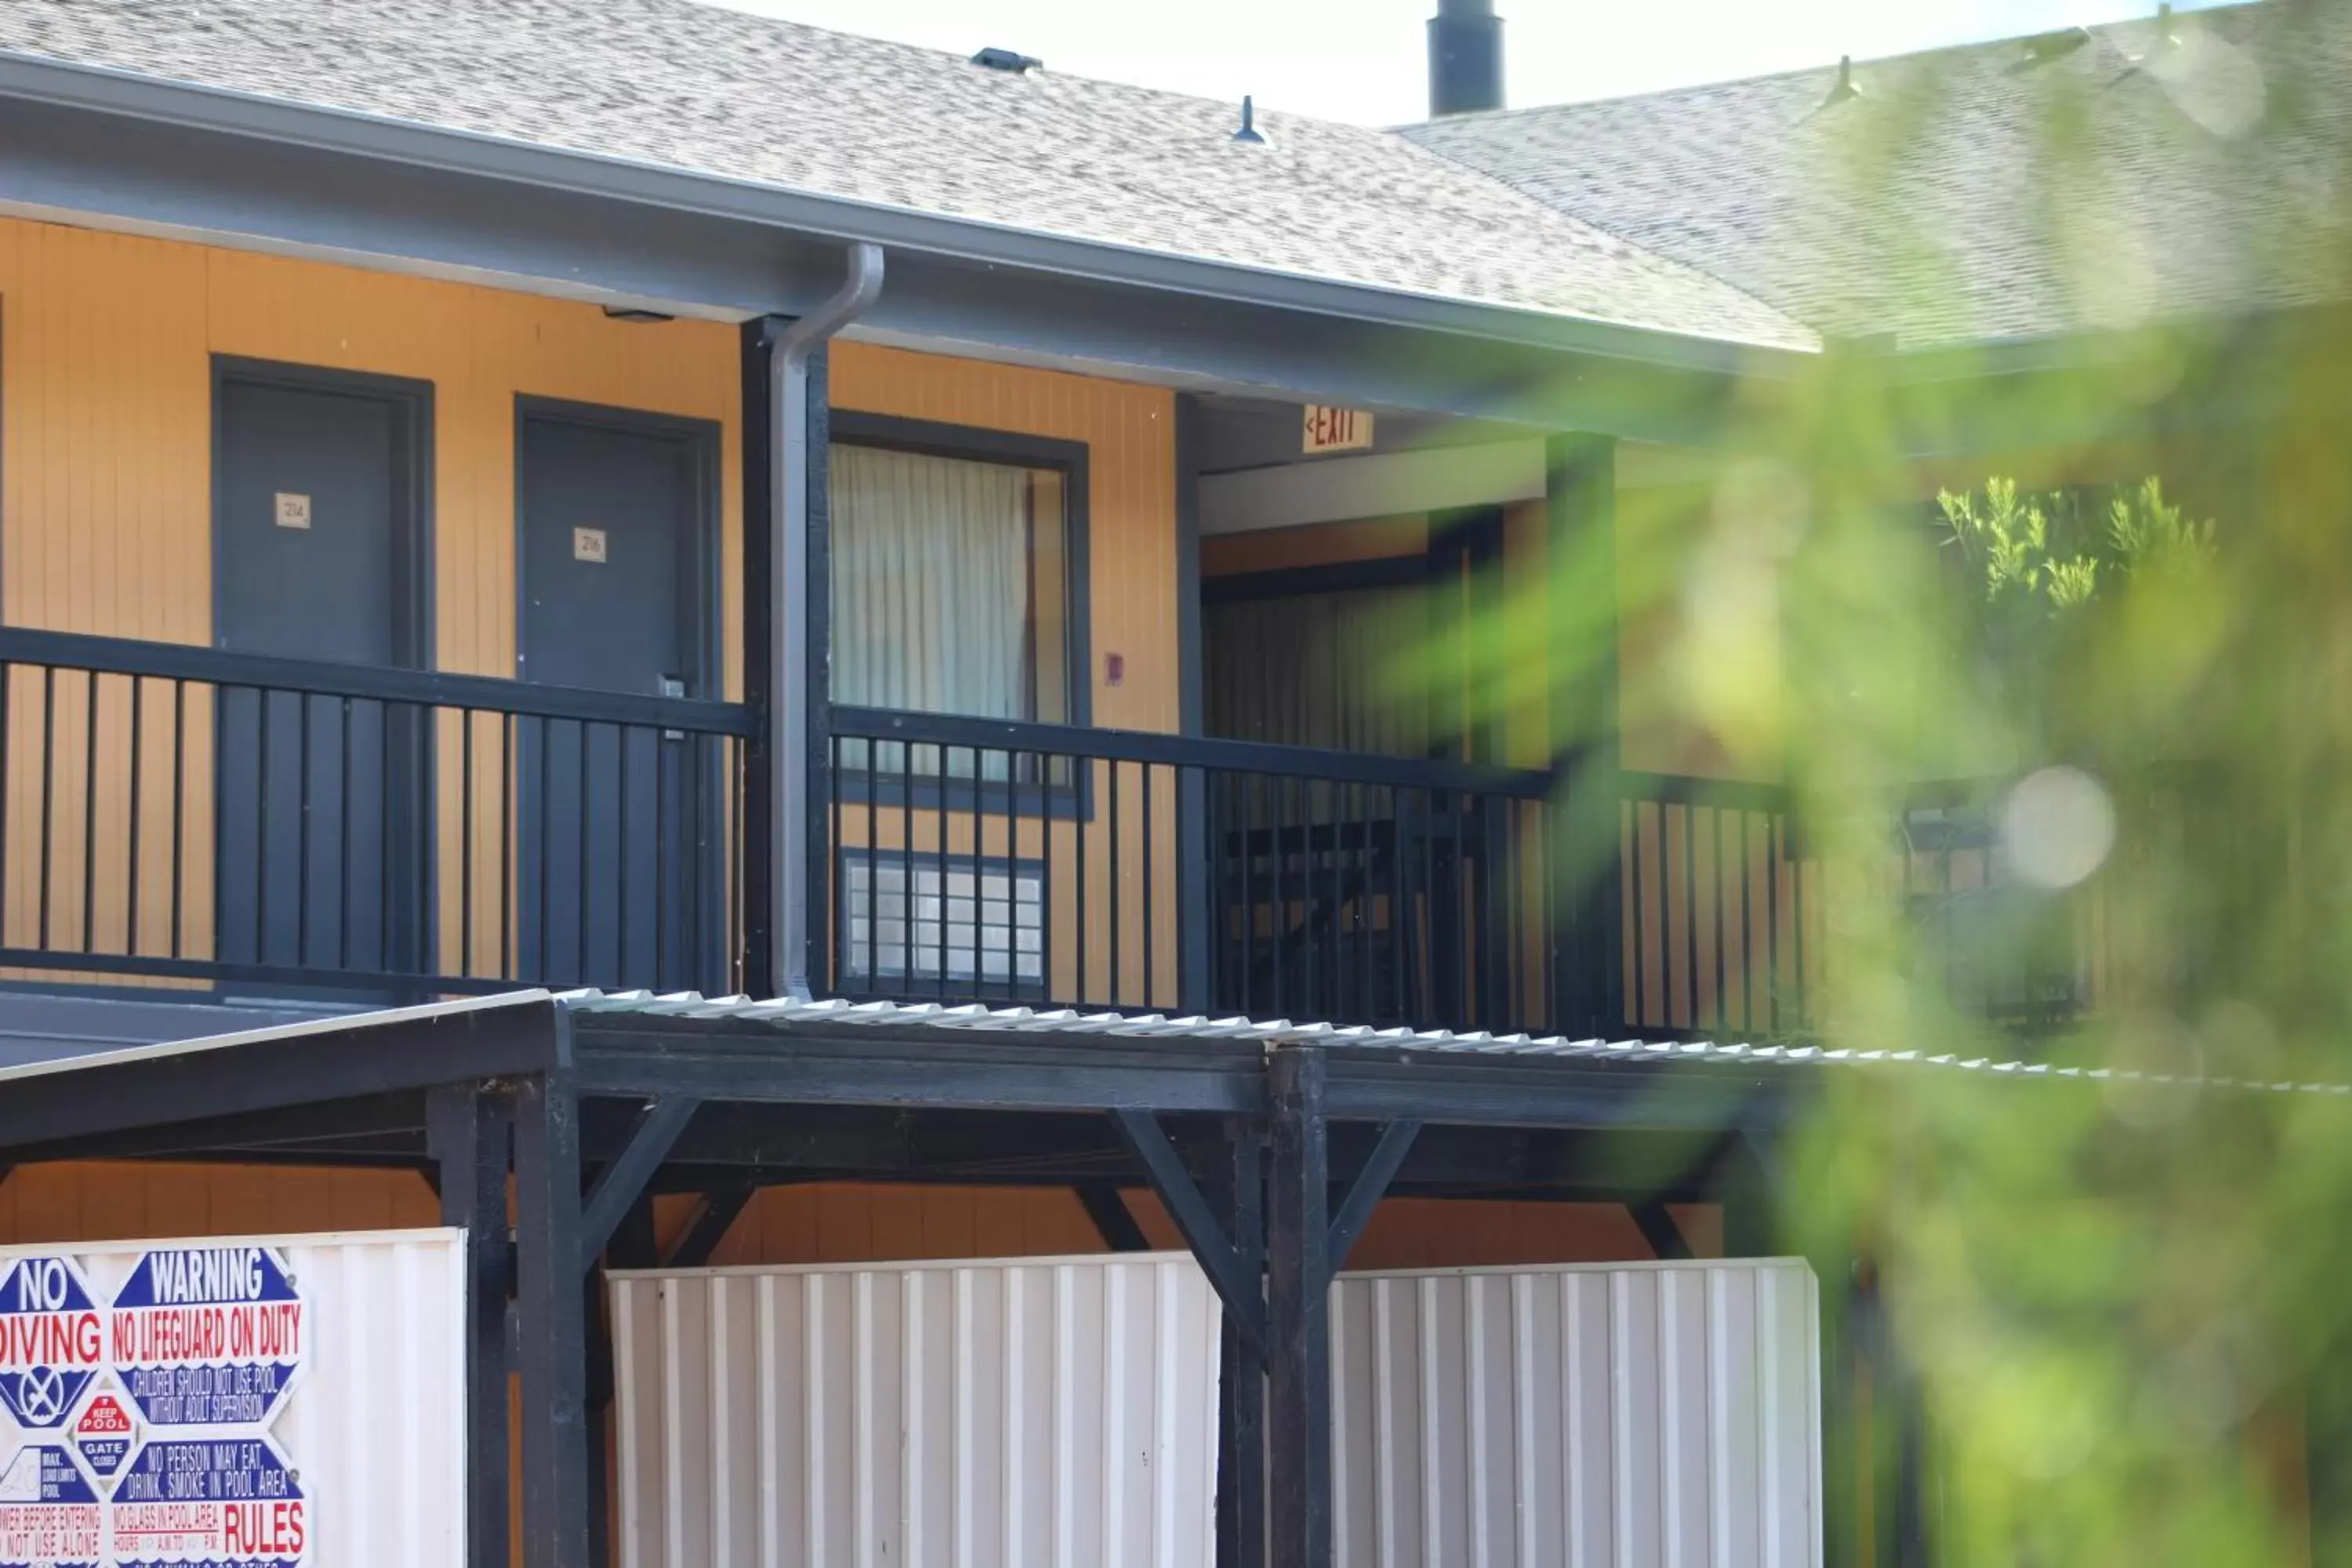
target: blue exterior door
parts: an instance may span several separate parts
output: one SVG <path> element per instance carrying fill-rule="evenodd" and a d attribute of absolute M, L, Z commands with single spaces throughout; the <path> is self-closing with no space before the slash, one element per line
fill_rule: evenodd
<path fill-rule="evenodd" d="M 414 399 L 306 372 L 224 368 L 215 380 L 215 639 L 221 648 L 299 659 L 383 667 L 414 666 L 419 650 L 416 561 L 421 547 Z M 214 694 L 216 747 L 216 954 L 223 963 L 268 972 L 415 973 L 423 950 L 424 869 L 419 819 L 425 730 L 421 714 L 397 705 L 292 691 L 222 688 Z M 240 977 L 240 988 L 294 989 L 265 972 Z"/>
<path fill-rule="evenodd" d="M 713 439 L 703 427 L 618 412 L 527 403 L 520 418 L 521 616 L 519 670 L 526 682 L 618 693 L 709 697 Z M 661 988 L 711 987 L 725 980 L 719 909 L 724 893 L 719 748 L 681 731 L 567 720 L 526 720 L 521 727 L 520 792 L 520 975 L 543 984 Z"/>

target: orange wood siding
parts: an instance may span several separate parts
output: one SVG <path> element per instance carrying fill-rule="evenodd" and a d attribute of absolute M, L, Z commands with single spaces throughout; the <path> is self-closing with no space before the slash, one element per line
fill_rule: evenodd
<path fill-rule="evenodd" d="M 431 1226 L 439 1224 L 437 1202 L 424 1180 L 414 1173 L 186 1163 L 90 1162 L 27 1165 L 0 1180 L 0 1243 L 10 1245 L 205 1236 L 290 1234 Z"/>
<path fill-rule="evenodd" d="M 202 645 L 212 641 L 212 356 L 219 354 L 410 377 L 434 386 L 431 549 L 435 664 L 441 669 L 509 678 L 515 671 L 515 399 L 530 395 L 705 419 L 721 426 L 722 610 L 729 693 L 740 691 L 740 387 L 736 335 L 726 326 L 686 321 L 651 327 L 611 321 L 592 305 L 187 244 L 0 218 L 0 616 L 6 624 Z M 121 948 L 127 926 L 129 682 L 104 682 L 92 809 L 83 812 L 84 698 L 72 680 L 62 683 L 54 722 L 58 811 L 47 847 L 62 872 L 47 900 L 53 944 L 75 945 L 88 913 L 98 946 Z M 37 938 L 40 714 L 38 678 L 20 671 L 12 688 L 6 940 L 29 944 Z M 196 690 L 187 718 L 185 880 L 179 901 L 187 952 L 211 951 L 210 707 Z M 150 790 L 142 819 L 140 947 L 169 949 L 170 797 Z M 496 896 L 496 783 L 478 779 L 475 885 L 486 904 Z M 452 829 L 439 842 L 445 963 L 457 963 L 459 835 Z M 146 712 L 139 761 L 151 778 L 169 776 L 172 722 L 156 703 Z M 456 720 L 445 719 L 439 820 L 459 821 Z M 496 910 L 477 921 L 476 967 L 497 963 Z M 96 909 L 83 910 L 79 871 L 86 842 L 96 857 Z"/>
<path fill-rule="evenodd" d="M 1108 1250 L 1077 1200 L 1067 1189 L 818 1184 L 764 1189 L 746 1209 L 710 1261 L 717 1265 L 829 1263 L 1087 1254 Z M 1627 1211 L 1620 1205 L 1546 1201 L 1391 1198 L 1380 1204 L 1349 1262 L 1357 1268 L 1460 1267 L 1644 1259 L 1654 1255 Z M 1714 1205 L 1675 1205 L 1672 1211 L 1697 1257 L 1722 1255 L 1721 1209 Z M 1135 1188 L 1122 1196 L 1148 1241 L 1156 1248 L 1179 1251 L 1184 1245 L 1157 1198 Z M 682 1234 L 692 1214 L 691 1199 L 660 1199 L 656 1230 L 666 1245 Z"/>

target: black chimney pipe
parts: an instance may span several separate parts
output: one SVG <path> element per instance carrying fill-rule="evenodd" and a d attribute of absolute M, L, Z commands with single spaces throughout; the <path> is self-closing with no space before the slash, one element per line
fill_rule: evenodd
<path fill-rule="evenodd" d="M 1439 14 L 1428 22 L 1430 112 L 1433 119 L 1504 108 L 1503 22 L 1493 11 L 1493 0 L 1439 0 Z"/>

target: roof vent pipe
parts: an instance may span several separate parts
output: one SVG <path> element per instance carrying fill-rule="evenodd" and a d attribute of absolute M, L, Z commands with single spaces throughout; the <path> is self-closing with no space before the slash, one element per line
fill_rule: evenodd
<path fill-rule="evenodd" d="M 1502 109 L 1504 104 L 1503 20 L 1494 14 L 1493 0 L 1439 0 L 1439 14 L 1428 22 L 1430 115 L 1433 119 Z"/>
<path fill-rule="evenodd" d="M 771 554 L 771 793 L 775 815 L 770 838 L 771 930 L 778 989 L 793 1000 L 810 1000 L 809 822 L 808 710 L 811 689 L 809 501 L 809 361 L 819 347 L 870 308 L 881 293 L 885 267 L 880 247 L 860 242 L 850 248 L 847 278 L 832 297 L 789 326 L 772 343 L 770 361 L 770 405 L 774 416 L 772 512 L 782 534 Z"/>
<path fill-rule="evenodd" d="M 1254 98 L 1245 94 L 1242 107 L 1241 126 L 1233 135 L 1234 142 L 1256 145 L 1266 145 L 1266 137 L 1255 127 Z"/>

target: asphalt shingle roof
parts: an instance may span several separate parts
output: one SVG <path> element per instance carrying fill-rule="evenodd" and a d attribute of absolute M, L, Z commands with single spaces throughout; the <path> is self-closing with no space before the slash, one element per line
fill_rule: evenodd
<path fill-rule="evenodd" d="M 1856 97 L 1831 104 L 1837 67 L 1608 100 L 1470 116 L 1403 129 L 1402 135 L 1572 215 L 1743 287 L 1827 333 L 1892 334 L 1909 346 L 2034 336 L 2344 298 L 2352 193 L 2352 6 L 2313 0 L 2270 1 L 2175 16 L 2166 35 L 2153 17 L 2032 42 L 2018 40 L 1854 64 Z"/>
<path fill-rule="evenodd" d="M 1813 334 L 1736 286 L 1650 251 L 1389 132 L 1268 112 L 1258 120 L 1270 146 L 1234 143 L 1239 106 L 1041 72 L 1001 73 L 946 53 L 856 37 L 678 0 L 11 0 L 0 8 L 2 50 L 991 224 L 1364 286 L 1744 342 L 1807 349 Z"/>

